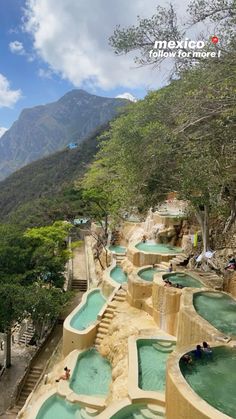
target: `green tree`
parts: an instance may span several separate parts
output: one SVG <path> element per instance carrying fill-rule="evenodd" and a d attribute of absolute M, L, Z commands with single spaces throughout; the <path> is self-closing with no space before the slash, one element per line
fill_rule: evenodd
<path fill-rule="evenodd" d="M 16 322 L 21 322 L 25 315 L 26 311 L 26 303 L 27 299 L 25 289 L 21 286 L 14 284 L 5 284 L 0 283 L 0 331 L 6 335 L 5 344 L 5 365 L 8 369 L 11 365 L 11 332 L 12 328 Z"/>

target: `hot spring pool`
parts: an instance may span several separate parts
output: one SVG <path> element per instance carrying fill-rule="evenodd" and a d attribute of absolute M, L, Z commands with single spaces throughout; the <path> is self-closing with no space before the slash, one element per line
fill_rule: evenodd
<path fill-rule="evenodd" d="M 96 321 L 98 313 L 99 313 L 106 301 L 100 290 L 94 290 L 87 295 L 87 299 L 85 303 L 72 318 L 70 322 L 70 326 L 78 330 L 84 330 Z"/>
<path fill-rule="evenodd" d="M 193 302 L 196 312 L 221 332 L 231 336 L 236 336 L 236 302 L 233 298 L 228 295 L 222 293 L 204 292 L 200 292 L 193 295 Z"/>
<path fill-rule="evenodd" d="M 166 254 L 174 254 L 181 253 L 182 251 L 182 249 L 177 247 L 175 247 L 168 245 L 156 243 L 148 242 L 143 243 L 142 241 L 135 246 L 138 250 L 147 252 L 147 253 Z"/>
<path fill-rule="evenodd" d="M 163 275 L 163 279 L 169 279 L 173 285 L 177 284 L 177 283 L 183 286 L 184 287 L 201 288 L 205 287 L 204 286 L 201 282 L 190 275 L 184 273 L 180 273 L 176 272 L 177 273 L 170 273 Z"/>
<path fill-rule="evenodd" d="M 233 418 L 236 418 L 236 404 L 235 399 L 236 393 L 236 349 L 234 348 L 218 347 L 213 349 L 213 353 L 212 358 L 205 357 L 199 360 L 195 360 L 193 364 L 187 367 L 181 360 L 180 365 L 181 371 L 186 380 L 193 390 L 203 399 L 215 408 L 228 415 Z"/>
<path fill-rule="evenodd" d="M 90 349 L 80 355 L 79 356 L 74 370 L 70 381 L 70 387 L 75 393 L 79 394 L 99 397 L 99 396 L 103 397 L 107 395 L 109 391 L 109 387 L 112 379 L 111 373 L 112 371 L 110 363 L 104 358 L 94 349 Z"/>
<path fill-rule="evenodd" d="M 127 282 L 127 275 L 123 270 L 121 267 L 117 266 L 116 267 L 112 269 L 110 275 L 112 279 L 119 283 L 123 283 Z"/>
<path fill-rule="evenodd" d="M 121 254 L 126 253 L 126 248 L 124 246 L 116 245 L 110 245 L 109 248 L 109 250 L 118 254 Z"/>
<path fill-rule="evenodd" d="M 137 339 L 137 345 L 138 355 L 139 381 L 138 385 L 142 390 L 149 391 L 157 391 L 162 392 L 165 390 L 166 372 L 166 365 L 167 359 L 170 353 L 174 350 L 175 346 L 175 342 L 171 341 L 155 339 Z"/>
<path fill-rule="evenodd" d="M 147 419 L 152 418 L 154 417 L 153 413 L 150 412 L 145 404 L 136 403 L 131 405 L 130 405 L 123 408 L 113 415 L 112 415 L 110 419 Z"/>
<path fill-rule="evenodd" d="M 40 409 L 39 413 L 37 415 L 36 419 L 50 419 L 54 418 L 59 419 L 83 419 L 83 416 L 79 413 L 81 412 L 81 408 L 79 404 L 70 403 L 61 397 L 57 395 L 53 395 L 46 400 Z"/>
<path fill-rule="evenodd" d="M 153 280 L 154 274 L 158 272 L 164 272 L 164 270 L 156 268 L 153 268 L 149 267 L 151 268 L 146 268 L 141 270 L 138 272 L 138 276 L 142 279 L 146 281 L 152 282 Z"/>

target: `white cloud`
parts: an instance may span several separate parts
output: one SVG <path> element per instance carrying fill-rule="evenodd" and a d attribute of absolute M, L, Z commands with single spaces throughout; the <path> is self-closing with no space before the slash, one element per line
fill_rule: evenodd
<path fill-rule="evenodd" d="M 4 127 L 0 127 L 0 139 L 3 135 L 8 129 Z"/>
<path fill-rule="evenodd" d="M 12 107 L 21 97 L 21 91 L 20 89 L 16 90 L 11 90 L 10 84 L 6 77 L 0 73 L 0 107 Z"/>
<path fill-rule="evenodd" d="M 17 54 L 21 55 L 25 55 L 25 51 L 24 47 L 22 43 L 16 40 L 17 41 L 10 42 L 9 44 L 9 48 L 11 52 Z"/>
<path fill-rule="evenodd" d="M 116 98 L 121 98 L 129 100 L 133 102 L 137 102 L 137 98 L 136 98 L 130 93 L 127 92 L 116 96 Z"/>
<path fill-rule="evenodd" d="M 49 69 L 44 69 L 40 68 L 38 71 L 38 76 L 41 78 L 47 79 L 51 79 L 53 75 L 53 72 Z"/>
<path fill-rule="evenodd" d="M 157 4 L 156 0 L 137 0 L 133 1 L 121 0 L 94 0 L 90 1 L 82 0 L 57 0 L 55 8 L 55 0 L 27 0 L 25 14 L 25 28 L 34 38 L 34 47 L 38 54 L 52 69 L 78 88 L 83 82 L 83 87 L 98 87 L 106 89 L 122 86 L 129 88 L 139 87 L 143 86 L 147 88 L 160 86 L 163 82 L 157 72 L 148 67 L 142 68 L 136 68 L 134 64 L 132 54 L 125 56 L 116 56 L 108 43 L 108 39 L 112 34 L 116 25 L 127 26 L 136 22 L 138 15 L 148 17 L 155 13 Z M 180 8 L 184 9 L 184 3 L 188 0 L 176 0 Z M 160 0 L 158 4 L 166 5 L 166 0 Z"/>

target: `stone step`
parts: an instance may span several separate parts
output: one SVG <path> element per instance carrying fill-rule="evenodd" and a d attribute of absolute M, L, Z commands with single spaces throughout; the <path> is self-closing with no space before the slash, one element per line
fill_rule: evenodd
<path fill-rule="evenodd" d="M 104 318 L 111 319 L 113 319 L 114 315 L 110 313 L 106 312 L 104 314 Z"/>
<path fill-rule="evenodd" d="M 98 327 L 98 334 L 97 335 L 101 333 L 101 334 L 106 335 L 108 332 L 108 328 Z"/>
<path fill-rule="evenodd" d="M 100 324 L 104 323 L 105 326 L 105 323 L 108 327 L 110 325 L 111 321 L 111 320 L 112 319 L 103 317 L 100 323 Z"/>
<path fill-rule="evenodd" d="M 158 412 L 156 413 L 151 412 L 148 408 L 144 408 L 140 410 L 141 415 L 142 413 L 143 418 L 148 419 L 156 419 L 160 417 Z"/>
<path fill-rule="evenodd" d="M 119 302 L 123 302 L 127 299 L 124 297 L 120 296 L 116 296 L 115 295 L 114 300 Z"/>
<path fill-rule="evenodd" d="M 105 323 L 103 318 L 99 324 L 99 328 L 100 327 L 104 329 L 108 330 L 110 324 L 106 322 Z"/>
<path fill-rule="evenodd" d="M 114 313 L 116 308 L 115 306 L 115 308 L 111 307 L 107 307 L 105 311 L 105 313 Z"/>

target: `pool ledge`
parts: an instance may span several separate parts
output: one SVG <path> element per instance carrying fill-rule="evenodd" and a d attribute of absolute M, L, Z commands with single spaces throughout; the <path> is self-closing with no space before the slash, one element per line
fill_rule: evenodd
<path fill-rule="evenodd" d="M 178 255 L 179 256 L 183 254 L 181 252 L 171 253 L 172 254 L 164 253 L 153 253 L 141 250 L 139 250 L 136 246 L 139 242 L 129 245 L 129 246 L 127 250 L 127 257 L 133 264 L 134 265 L 140 267 L 147 265 L 151 265 L 160 263 L 163 261 L 168 262 L 176 256 Z"/>
<path fill-rule="evenodd" d="M 166 414 L 169 419 L 184 419 L 188 418 L 197 419 L 232 419 L 231 417 L 216 409 L 209 404 L 199 396 L 195 392 L 187 382 L 181 372 L 179 365 L 179 361 L 182 356 L 194 349 L 194 345 L 181 347 L 181 348 L 170 354 L 167 364 L 166 391 L 166 398 L 168 401 L 166 408 Z M 210 346 L 212 347 L 223 346 L 220 343 L 210 342 Z"/>
<path fill-rule="evenodd" d="M 57 394 L 72 403 L 77 403 L 81 406 L 86 406 L 100 410 L 104 409 L 106 404 L 106 400 L 108 396 L 108 394 L 105 396 L 99 397 L 91 395 L 78 394 L 73 391 L 70 387 L 70 381 L 60 381 L 57 385 Z M 71 371 L 71 378 L 79 357 L 84 351 L 75 350 L 69 354 L 66 359 L 65 363 Z"/>
<path fill-rule="evenodd" d="M 195 289 L 187 288 L 183 289 L 182 297 L 180 303 L 179 317 L 178 321 L 177 338 L 177 346 L 179 347 L 205 341 L 217 342 L 226 343 L 234 338 L 225 334 L 221 332 L 212 325 L 206 320 L 197 313 L 193 304 L 193 300 L 194 294 L 201 292 L 201 293 L 205 292 L 218 293 L 220 292 L 209 288 L 202 288 L 201 291 Z M 230 295 L 222 291 L 219 291 L 223 294 Z"/>
<path fill-rule="evenodd" d="M 144 339 L 154 339 L 166 341 L 177 342 L 174 338 L 163 336 L 151 336 L 141 335 L 137 337 L 133 337 L 133 336 L 128 339 L 128 352 L 129 360 L 128 383 L 128 393 L 130 398 L 133 403 L 141 402 L 145 399 L 145 403 L 153 403 L 153 400 L 155 400 L 155 403 L 165 407 L 165 392 L 150 391 L 146 391 L 139 388 L 138 384 L 139 380 L 138 359 L 137 341 Z"/>
<path fill-rule="evenodd" d="M 71 326 L 71 321 L 74 316 L 86 303 L 89 295 L 90 294 L 97 290 L 101 291 L 101 288 L 95 288 L 86 292 L 83 296 L 81 301 L 79 305 L 75 308 L 65 320 L 63 326 L 63 355 L 66 356 L 72 351 L 76 349 L 82 350 L 93 346 L 96 336 L 99 323 L 107 306 L 113 298 L 118 286 L 110 295 L 107 299 L 99 313 L 98 312 L 97 318 L 93 324 L 83 330 L 77 330 Z"/>

